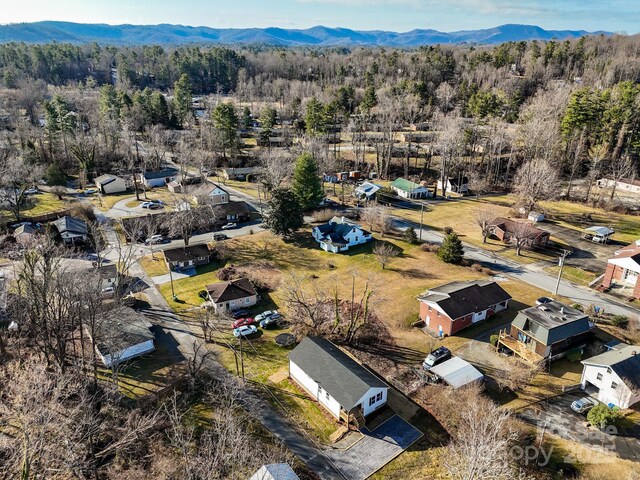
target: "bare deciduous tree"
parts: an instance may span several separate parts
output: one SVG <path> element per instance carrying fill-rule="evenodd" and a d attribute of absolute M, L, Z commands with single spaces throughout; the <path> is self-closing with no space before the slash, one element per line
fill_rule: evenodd
<path fill-rule="evenodd" d="M 400 254 L 399 250 L 396 247 L 389 243 L 378 242 L 373 249 L 373 253 L 376 259 L 381 266 L 384 271 L 387 264 L 394 258 Z"/>
<path fill-rule="evenodd" d="M 539 201 L 553 199 L 559 194 L 559 175 L 558 171 L 549 161 L 542 159 L 535 159 L 524 162 L 518 170 L 514 179 L 514 189 L 522 204 L 528 211 L 532 210 Z"/>
<path fill-rule="evenodd" d="M 475 211 L 474 217 L 477 225 L 480 227 L 483 239 L 483 243 L 486 243 L 488 237 L 491 233 L 491 223 L 497 216 L 496 212 L 495 212 L 490 208 L 481 208 Z"/>

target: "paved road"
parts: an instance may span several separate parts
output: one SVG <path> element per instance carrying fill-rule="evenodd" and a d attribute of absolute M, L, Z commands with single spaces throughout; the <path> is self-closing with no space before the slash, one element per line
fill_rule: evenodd
<path fill-rule="evenodd" d="M 247 389 L 247 411 L 257 419 L 277 438 L 296 455 L 315 473 L 323 480 L 341 480 L 345 478 L 326 456 L 313 442 L 296 430 L 282 414 L 258 396 L 254 395 Z M 137 262 L 130 268 L 130 274 L 140 279 L 141 291 L 147 295 L 151 307 L 145 313 L 154 323 L 162 328 L 164 332 L 172 335 L 178 343 L 177 347 L 183 357 L 190 360 L 198 353 L 207 352 L 205 344 L 203 349 L 198 326 L 192 325 L 176 315 L 170 308 L 151 280 Z M 214 356 L 206 356 L 203 361 L 205 370 L 215 378 L 223 379 L 230 376 L 227 370 L 218 363 Z M 107 258 L 113 261 L 117 261 L 117 253 L 114 249 L 107 253 Z M 109 224 L 105 223 L 105 231 L 107 238 L 115 234 Z"/>
<path fill-rule="evenodd" d="M 465 257 L 473 261 L 487 265 L 493 270 L 514 278 L 552 293 L 556 287 L 557 278 L 535 269 L 531 266 L 518 263 L 501 257 L 493 252 L 487 251 L 463 242 L 465 250 Z M 627 316 L 638 319 L 640 311 L 625 305 L 607 296 L 586 288 L 563 280 L 559 286 L 558 294 L 586 307 L 593 305 L 603 307 L 606 312 Z M 421 233 L 418 225 L 405 219 L 394 218 L 394 226 L 402 230 L 412 226 L 423 240 L 440 244 L 445 236 L 441 233 L 423 228 Z"/>

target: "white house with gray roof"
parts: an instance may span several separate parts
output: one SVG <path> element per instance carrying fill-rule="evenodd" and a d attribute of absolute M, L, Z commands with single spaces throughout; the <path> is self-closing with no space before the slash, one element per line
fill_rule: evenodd
<path fill-rule="evenodd" d="M 581 382 L 581 388 L 589 393 L 593 394 L 600 402 L 623 409 L 629 408 L 640 401 L 640 346 L 620 344 L 614 346 L 609 350 L 601 354 L 582 361 L 583 367 Z"/>
<path fill-rule="evenodd" d="M 306 337 L 289 355 L 289 376 L 311 396 L 315 399 L 337 419 L 349 420 L 353 416 L 365 417 L 374 412 L 386 404 L 387 400 L 388 385 L 378 377 L 355 360 L 330 341 L 319 337 Z"/>
<path fill-rule="evenodd" d="M 360 226 L 344 217 L 333 217 L 328 223 L 317 226 L 312 230 L 312 234 L 315 240 L 320 244 L 320 248 L 328 252 L 335 253 L 346 251 L 351 247 L 370 242 L 373 238 L 371 233 L 361 228 Z"/>

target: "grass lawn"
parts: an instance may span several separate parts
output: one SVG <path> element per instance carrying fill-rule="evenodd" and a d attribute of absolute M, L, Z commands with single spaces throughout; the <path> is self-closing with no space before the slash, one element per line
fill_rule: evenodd
<path fill-rule="evenodd" d="M 249 182 L 245 181 L 231 180 L 227 180 L 223 182 L 218 182 L 217 177 L 212 177 L 212 181 L 217 181 L 215 182 L 221 183 L 222 189 L 226 186 L 230 187 L 243 193 L 251 196 L 258 199 L 258 191 L 259 183 Z M 262 188 L 260 191 L 260 197 L 264 199 L 264 191 Z"/>
<path fill-rule="evenodd" d="M 296 385 L 287 378 L 289 348 L 278 347 L 273 339 L 279 334 L 289 330 L 283 329 L 271 330 L 260 329 L 257 337 L 242 342 L 245 375 L 247 379 L 263 384 L 272 393 L 265 396 L 277 409 L 285 408 L 286 412 L 298 421 L 304 430 L 311 433 L 318 440 L 323 443 L 329 443 L 329 437 L 338 428 L 338 424 L 314 401 L 310 398 Z M 240 341 L 229 332 L 220 332 L 215 338 L 219 361 L 232 373 L 236 375 L 236 357 L 231 347 L 238 353 L 240 348 Z"/>
<path fill-rule="evenodd" d="M 143 257 L 138 260 L 141 266 L 150 277 L 158 276 L 170 273 L 169 272 L 164 256 L 162 252 L 157 252 L 153 255 L 147 255 Z"/>
<path fill-rule="evenodd" d="M 565 266 L 563 269 L 562 279 L 566 280 L 575 284 L 586 286 L 595 279 L 598 275 L 595 273 L 584 270 L 583 269 L 571 266 Z M 559 271 L 559 266 L 553 267 L 546 267 L 544 270 L 548 273 L 557 276 Z"/>
<path fill-rule="evenodd" d="M 171 335 L 159 332 L 155 335 L 166 337 L 167 342 L 156 339 L 154 352 L 130 361 L 118 372 L 118 384 L 120 392 L 127 397 L 135 399 L 158 391 L 169 385 L 172 379 L 177 377 L 183 367 L 181 356 L 174 345 L 175 341 Z M 111 371 L 102 367 L 99 371 L 99 377 L 106 381 L 112 381 Z"/>
<path fill-rule="evenodd" d="M 180 311 L 203 305 L 205 300 L 198 296 L 198 292 L 204 289 L 207 284 L 214 283 L 219 281 L 216 275 L 217 270 L 224 265 L 219 262 L 213 262 L 210 264 L 196 268 L 197 275 L 187 278 L 173 281 L 177 302 L 172 297 L 171 283 L 161 284 L 158 288 L 160 292 L 166 300 L 171 308 L 177 311 Z"/>
<path fill-rule="evenodd" d="M 64 210 L 69 208 L 72 204 L 67 199 L 59 200 L 57 196 L 50 193 L 42 192 L 36 195 L 32 195 L 27 198 L 28 204 L 21 209 L 20 216 L 37 216 Z M 14 219 L 13 213 L 3 209 L 0 213 L 3 217 L 10 219 Z"/>
<path fill-rule="evenodd" d="M 111 209 L 118 202 L 125 199 L 130 198 L 135 198 L 135 193 L 131 192 L 126 192 L 122 193 L 105 195 L 94 195 L 90 197 L 92 204 L 96 206 L 99 210 L 103 211 L 107 211 Z"/>

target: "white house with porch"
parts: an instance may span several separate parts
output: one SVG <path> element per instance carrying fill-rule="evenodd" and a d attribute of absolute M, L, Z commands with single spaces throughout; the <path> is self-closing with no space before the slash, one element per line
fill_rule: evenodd
<path fill-rule="evenodd" d="M 354 421 L 360 427 L 364 425 L 367 416 L 384 406 L 387 401 L 388 385 L 378 377 L 355 360 L 330 341 L 319 337 L 306 337 L 289 355 L 289 376 L 293 380 L 337 419 L 349 422 Z"/>
<path fill-rule="evenodd" d="M 373 238 L 371 233 L 361 228 L 360 226 L 344 217 L 334 217 L 327 223 L 316 227 L 312 230 L 312 234 L 315 240 L 320 244 L 320 248 L 328 252 L 335 253 L 343 252 L 354 246 L 370 242 Z"/>

